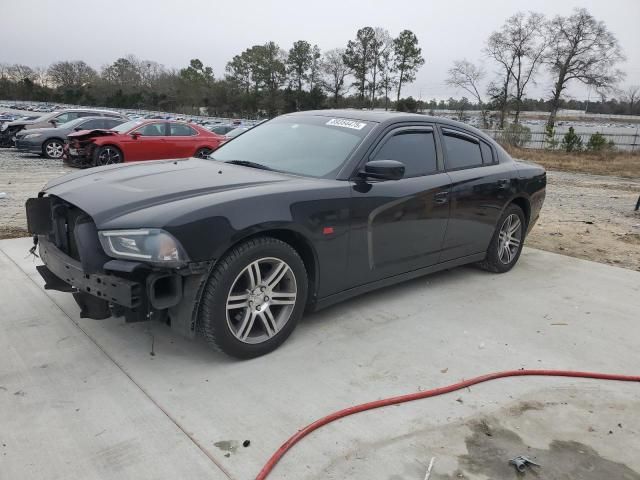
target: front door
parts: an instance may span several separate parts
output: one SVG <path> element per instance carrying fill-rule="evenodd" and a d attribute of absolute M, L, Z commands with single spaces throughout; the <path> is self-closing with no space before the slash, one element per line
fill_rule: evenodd
<path fill-rule="evenodd" d="M 397 160 L 405 165 L 404 179 L 392 181 L 353 180 L 352 185 L 352 212 L 349 273 L 352 286 L 359 285 L 438 263 L 449 216 L 448 192 L 450 184 L 449 176 L 440 170 L 436 138 L 432 127 L 414 127 L 397 128 L 387 134 L 367 160 Z"/>

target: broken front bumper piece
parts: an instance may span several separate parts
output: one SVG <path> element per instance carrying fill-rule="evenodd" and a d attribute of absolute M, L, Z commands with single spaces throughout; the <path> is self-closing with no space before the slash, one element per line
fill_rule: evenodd
<path fill-rule="evenodd" d="M 65 254 L 46 238 L 40 237 L 38 243 L 40 256 L 45 264 L 36 268 L 46 282 L 45 289 L 72 292 L 81 309 L 80 317 L 85 318 L 102 319 L 110 317 L 112 313 L 109 304 L 117 305 L 135 311 L 146 305 L 144 287 L 142 283 L 109 274 L 88 274 L 84 273 L 80 262 Z M 134 265 L 121 265 L 129 262 L 114 261 L 113 267 L 123 267 L 133 272 Z"/>

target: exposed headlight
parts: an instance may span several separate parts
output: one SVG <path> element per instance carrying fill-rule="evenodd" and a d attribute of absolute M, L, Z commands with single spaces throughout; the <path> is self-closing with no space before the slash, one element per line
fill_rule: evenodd
<path fill-rule="evenodd" d="M 42 136 L 42 134 L 36 133 L 31 133 L 33 134 L 28 134 L 23 137 L 23 139 L 37 138 L 38 137 Z"/>
<path fill-rule="evenodd" d="M 169 266 L 179 266 L 185 264 L 188 260 L 187 256 L 179 242 L 170 234 L 160 229 L 141 229 L 137 230 L 123 230 L 103 231 L 99 232 L 99 239 L 106 254 L 112 257 L 133 260 L 138 260 L 154 264 Z"/>

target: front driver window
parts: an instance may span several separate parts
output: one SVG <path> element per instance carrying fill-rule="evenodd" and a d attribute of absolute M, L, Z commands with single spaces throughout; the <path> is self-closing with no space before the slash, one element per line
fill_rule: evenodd
<path fill-rule="evenodd" d="M 433 132 L 421 131 L 405 131 L 394 135 L 385 142 L 383 146 L 379 149 L 371 160 L 395 160 L 401 162 L 405 165 L 405 178 L 426 175 L 437 171 L 437 157 Z"/>
<path fill-rule="evenodd" d="M 78 118 L 78 116 L 76 112 L 66 112 L 61 114 L 56 117 L 55 118 L 56 123 L 61 124 L 68 122 L 77 118 Z"/>
<path fill-rule="evenodd" d="M 144 136 L 165 136 L 165 124 L 154 123 L 156 124 L 149 124 L 142 127 L 134 132 Z"/>

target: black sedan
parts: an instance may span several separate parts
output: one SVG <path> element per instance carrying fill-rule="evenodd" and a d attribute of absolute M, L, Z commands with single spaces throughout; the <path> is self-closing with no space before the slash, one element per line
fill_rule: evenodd
<path fill-rule="evenodd" d="M 513 160 L 498 144 L 478 130 L 457 122 L 419 115 L 344 110 L 296 113 L 278 117 L 244 133 L 217 149 L 209 159 L 175 160 L 116 165 L 71 174 L 48 183 L 38 197 L 27 202 L 28 225 L 37 242 L 44 265 L 37 267 L 49 288 L 73 293 L 83 316 L 98 319 L 123 314 L 127 322 L 159 318 L 186 336 L 201 334 L 215 347 L 235 357 L 246 358 L 262 355 L 278 347 L 290 334 L 305 311 L 317 310 L 355 295 L 443 269 L 473 263 L 495 273 L 508 272 L 518 260 L 526 235 L 537 219 L 545 196 L 546 174 L 540 166 Z"/>

